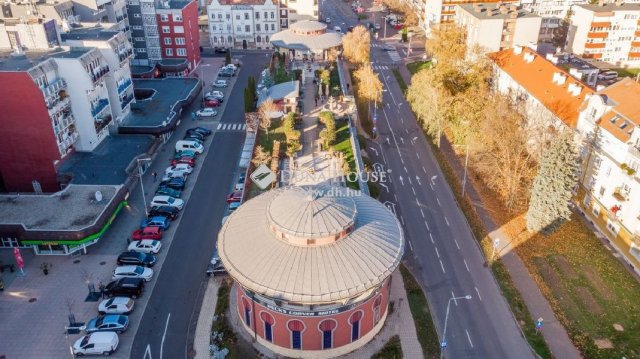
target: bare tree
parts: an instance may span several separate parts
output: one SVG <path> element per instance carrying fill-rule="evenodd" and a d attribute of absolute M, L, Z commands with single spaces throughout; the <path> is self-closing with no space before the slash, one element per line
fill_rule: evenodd
<path fill-rule="evenodd" d="M 258 109 L 259 120 L 260 128 L 264 130 L 268 139 L 269 130 L 273 117 L 274 113 L 279 111 L 278 107 L 271 98 L 266 98 L 260 105 Z"/>
<path fill-rule="evenodd" d="M 265 150 L 261 145 L 257 145 L 254 152 L 254 159 L 253 157 L 252 162 L 256 167 L 263 164 L 268 165 L 271 160 L 272 157 L 270 153 Z"/>
<path fill-rule="evenodd" d="M 353 31 L 347 33 L 343 38 L 343 55 L 348 61 L 354 64 L 361 64 L 368 63 L 370 59 L 370 33 L 364 26 L 361 25 L 354 27 Z"/>

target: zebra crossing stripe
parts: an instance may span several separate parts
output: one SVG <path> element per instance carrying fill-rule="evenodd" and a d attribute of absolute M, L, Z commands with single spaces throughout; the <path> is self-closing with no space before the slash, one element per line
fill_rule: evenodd
<path fill-rule="evenodd" d="M 236 130 L 237 128 L 237 124 L 234 124 L 233 126 L 233 130 Z"/>
<path fill-rule="evenodd" d="M 219 123 L 217 127 L 217 130 L 220 130 L 222 126 L 222 123 Z"/>

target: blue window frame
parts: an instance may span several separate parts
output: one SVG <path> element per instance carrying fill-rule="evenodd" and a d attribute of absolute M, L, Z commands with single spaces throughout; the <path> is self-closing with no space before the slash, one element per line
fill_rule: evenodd
<path fill-rule="evenodd" d="M 292 331 L 292 349 L 301 349 L 301 331 Z"/>
<path fill-rule="evenodd" d="M 326 330 L 324 331 L 323 332 L 323 349 L 330 349 L 332 346 L 332 331 L 330 330 Z"/>
<path fill-rule="evenodd" d="M 359 320 L 352 323 L 351 338 L 352 341 L 355 341 L 359 339 L 359 322 L 360 322 Z"/>
<path fill-rule="evenodd" d="M 251 316 L 250 314 L 251 312 L 249 308 L 245 307 L 244 309 L 245 323 L 249 326 L 251 326 Z"/>
<path fill-rule="evenodd" d="M 266 322 L 264 324 L 265 338 L 267 341 L 272 342 L 272 326 L 270 323 Z"/>

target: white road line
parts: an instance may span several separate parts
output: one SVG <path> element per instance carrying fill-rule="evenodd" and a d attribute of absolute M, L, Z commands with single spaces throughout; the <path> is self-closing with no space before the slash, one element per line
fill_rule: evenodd
<path fill-rule="evenodd" d="M 410 240 L 407 240 L 408 243 L 411 251 L 413 252 L 413 247 Z"/>
<path fill-rule="evenodd" d="M 405 165 L 404 168 L 404 169 L 407 174 L 408 172 L 408 171 Z"/>
<path fill-rule="evenodd" d="M 463 261 L 468 272 L 470 272 L 470 270 L 466 261 L 466 259 L 463 259 Z"/>
<path fill-rule="evenodd" d="M 219 123 L 217 127 L 217 130 L 221 130 L 219 129 L 221 128 L 223 124 L 221 123 Z"/>
<path fill-rule="evenodd" d="M 151 351 L 150 346 L 150 344 L 148 344 L 145 351 L 143 358 L 144 359 L 148 359 L 146 358 L 152 359 Z"/>
<path fill-rule="evenodd" d="M 452 297 L 454 301 L 454 303 L 457 307 L 458 305 L 457 299 L 455 299 L 455 295 L 453 291 L 451 291 Z"/>
<path fill-rule="evenodd" d="M 449 222 L 446 216 L 444 216 L 445 221 L 448 227 L 449 226 L 450 226 Z"/>
<path fill-rule="evenodd" d="M 410 176 L 407 177 L 407 178 L 410 184 L 412 185 L 412 181 Z"/>
<path fill-rule="evenodd" d="M 403 216 L 400 216 L 401 220 L 403 224 L 404 226 L 405 224 L 405 222 Z"/>
<path fill-rule="evenodd" d="M 474 347 L 469 334 L 467 330 L 465 329 L 466 334 L 469 342 L 472 348 L 474 348 Z"/>
<path fill-rule="evenodd" d="M 456 239 L 454 239 L 454 241 L 458 250 L 460 249 L 459 245 Z"/>
<path fill-rule="evenodd" d="M 434 190 L 434 187 L 432 183 L 429 183 L 431 189 Z"/>
<path fill-rule="evenodd" d="M 427 172 L 425 168 L 424 169 L 424 165 L 422 168 L 424 173 L 426 174 Z"/>
<path fill-rule="evenodd" d="M 420 158 L 419 155 L 420 154 L 416 152 L 416 155 L 418 159 Z"/>
<path fill-rule="evenodd" d="M 402 157 L 400 154 L 401 163 L 404 165 L 404 162 Z"/>
<path fill-rule="evenodd" d="M 422 209 L 420 209 L 420 212 L 424 220 L 425 216 L 424 213 Z"/>
<path fill-rule="evenodd" d="M 482 298 L 477 287 L 475 287 L 475 289 L 477 293 L 480 300 L 481 302 L 482 300 Z"/>
<path fill-rule="evenodd" d="M 442 268 L 443 273 L 447 273 L 446 272 L 443 265 L 442 260 L 440 260 L 441 270 Z"/>
<path fill-rule="evenodd" d="M 412 191 L 415 196 L 416 194 L 416 192 L 413 186 L 412 187 Z"/>
<path fill-rule="evenodd" d="M 398 201 L 397 196 L 398 195 L 394 194 L 394 199 L 395 197 L 396 203 Z"/>
<path fill-rule="evenodd" d="M 433 237 L 431 233 L 429 233 L 430 239 L 433 244 L 434 242 L 434 241 Z"/>
<path fill-rule="evenodd" d="M 430 230 L 430 229 L 427 221 L 425 220 L 424 222 L 426 227 L 429 232 Z"/>
<path fill-rule="evenodd" d="M 436 197 L 437 202 L 440 207 L 441 205 L 441 204 L 439 200 L 440 199 Z"/>
<path fill-rule="evenodd" d="M 435 247 L 435 251 L 438 258 L 440 258 L 438 249 L 436 248 L 438 247 Z"/>
<path fill-rule="evenodd" d="M 166 320 L 165 329 L 162 337 L 160 351 L 160 359 L 162 359 L 163 355 L 163 347 L 167 331 L 171 313 L 169 313 Z"/>

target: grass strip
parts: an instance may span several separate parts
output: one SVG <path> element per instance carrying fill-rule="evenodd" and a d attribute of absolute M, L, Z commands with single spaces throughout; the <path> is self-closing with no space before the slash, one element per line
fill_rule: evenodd
<path fill-rule="evenodd" d="M 393 335 L 387 342 L 378 352 L 371 357 L 371 359 L 403 359 L 403 354 L 401 346 L 400 339 L 398 335 Z"/>

